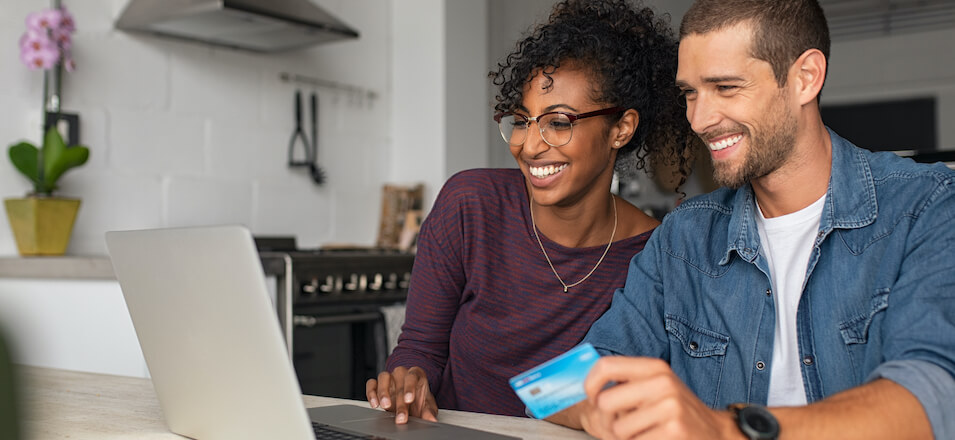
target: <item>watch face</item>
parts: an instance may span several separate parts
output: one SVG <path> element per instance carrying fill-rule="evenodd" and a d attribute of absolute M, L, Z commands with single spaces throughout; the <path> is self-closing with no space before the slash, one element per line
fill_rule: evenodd
<path fill-rule="evenodd" d="M 754 411 L 744 411 L 740 413 L 740 415 L 748 426 L 757 432 L 764 433 L 771 432 L 774 424 L 772 420 L 768 419 L 764 414 Z"/>
<path fill-rule="evenodd" d="M 779 426 L 777 421 L 773 415 L 766 409 L 759 406 L 749 406 L 739 410 L 737 415 L 740 428 L 748 437 L 755 440 L 770 439 L 776 439 L 779 433 Z"/>

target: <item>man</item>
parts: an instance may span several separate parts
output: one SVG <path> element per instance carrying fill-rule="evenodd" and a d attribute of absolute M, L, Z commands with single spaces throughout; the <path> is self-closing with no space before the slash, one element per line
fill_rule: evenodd
<path fill-rule="evenodd" d="M 643 251 L 633 258 L 625 288 L 616 292 L 611 308 L 592 328 L 585 339 L 606 355 L 597 363 L 584 384 L 589 399 L 553 417 L 552 421 L 581 428 L 601 438 L 852 439 L 955 438 L 955 174 L 942 165 L 926 166 L 886 153 L 872 153 L 856 147 L 824 126 L 817 104 L 827 71 L 829 39 L 825 18 L 817 0 L 698 0 L 687 12 L 681 26 L 677 86 L 683 91 L 690 126 L 709 147 L 717 181 L 726 188 L 687 201 L 666 217 Z"/>

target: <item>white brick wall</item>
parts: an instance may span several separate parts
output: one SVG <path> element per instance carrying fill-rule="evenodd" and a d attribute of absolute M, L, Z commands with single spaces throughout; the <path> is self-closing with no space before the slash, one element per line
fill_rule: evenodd
<path fill-rule="evenodd" d="M 384 0 L 315 0 L 361 32 L 361 38 L 289 53 L 255 54 L 115 30 L 112 25 L 128 1 L 124 0 L 64 0 L 78 22 L 74 51 L 79 70 L 65 77 L 63 99 L 65 110 L 81 114 L 82 142 L 92 149 L 88 165 L 69 171 L 61 181 L 61 194 L 84 199 L 69 250 L 69 254 L 106 254 L 103 233 L 108 230 L 235 222 L 248 225 L 256 234 L 296 234 L 301 246 L 312 247 L 328 242 L 373 243 L 376 235 L 381 184 L 394 180 L 389 167 L 393 152 L 390 118 L 391 3 Z M 0 93 L 0 142 L 4 158 L 0 160 L 0 197 L 20 197 L 31 188 L 6 159 L 6 146 L 23 139 L 38 142 L 42 75 L 21 65 L 16 46 L 26 14 L 46 6 L 49 2 L 30 0 L 5 0 L 0 15 Z M 377 93 L 377 99 L 360 99 L 347 92 L 303 86 L 306 128 L 309 134 L 307 95 L 314 89 L 320 94 L 319 160 L 329 179 L 323 187 L 316 187 L 303 169 L 289 169 L 285 164 L 288 141 L 293 127 L 293 95 L 297 86 L 279 81 L 279 72 L 291 72 L 358 86 Z M 16 255 L 15 243 L 4 215 L 0 222 L 0 255 Z"/>

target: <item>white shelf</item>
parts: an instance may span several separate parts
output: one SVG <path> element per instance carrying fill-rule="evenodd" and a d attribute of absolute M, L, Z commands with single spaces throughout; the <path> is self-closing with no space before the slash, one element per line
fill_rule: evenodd
<path fill-rule="evenodd" d="M 116 280 L 109 258 L 105 256 L 63 256 L 61 257 L 0 257 L 0 278 L 51 279 L 83 279 Z"/>

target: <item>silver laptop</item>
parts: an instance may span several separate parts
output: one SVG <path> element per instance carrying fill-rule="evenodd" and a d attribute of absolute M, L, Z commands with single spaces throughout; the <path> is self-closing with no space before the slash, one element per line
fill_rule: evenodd
<path fill-rule="evenodd" d="M 106 239 L 114 270 L 121 287 L 168 427 L 175 433 L 200 440 L 231 439 L 322 439 L 313 426 L 313 421 L 335 431 L 392 439 L 512 439 L 516 438 L 413 418 L 405 426 L 395 426 L 393 415 L 385 411 L 351 405 L 306 409 L 269 297 L 264 273 L 250 232 L 242 226 L 215 226 L 208 227 L 106 232 Z"/>

